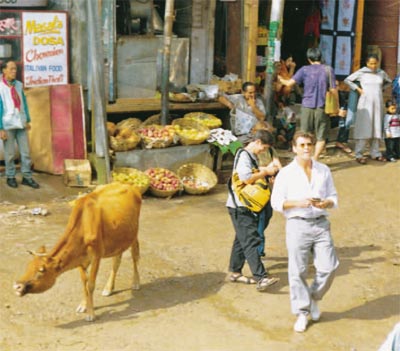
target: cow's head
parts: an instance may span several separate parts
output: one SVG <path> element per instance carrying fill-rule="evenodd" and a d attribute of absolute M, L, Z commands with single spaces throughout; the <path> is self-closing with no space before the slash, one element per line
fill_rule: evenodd
<path fill-rule="evenodd" d="M 37 252 L 28 251 L 35 257 L 28 265 L 25 273 L 14 285 L 14 290 L 19 297 L 29 293 L 41 293 L 51 288 L 55 283 L 58 273 L 57 265 L 54 259 L 47 256 L 45 248 L 43 245 Z"/>

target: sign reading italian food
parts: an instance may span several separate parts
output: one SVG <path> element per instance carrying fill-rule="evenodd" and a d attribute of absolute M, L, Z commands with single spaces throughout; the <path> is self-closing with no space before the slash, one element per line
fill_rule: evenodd
<path fill-rule="evenodd" d="M 63 12 L 35 12 L 23 12 L 22 20 L 23 28 L 23 41 L 24 85 L 27 87 L 68 84 L 68 52 L 67 29 L 67 14 Z"/>

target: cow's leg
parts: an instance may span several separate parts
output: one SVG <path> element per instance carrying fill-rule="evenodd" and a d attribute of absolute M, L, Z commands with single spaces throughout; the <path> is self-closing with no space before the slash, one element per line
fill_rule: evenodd
<path fill-rule="evenodd" d="M 79 266 L 79 271 L 81 279 L 83 286 L 83 290 L 84 294 L 83 299 L 79 306 L 77 307 L 76 312 L 78 313 L 82 313 L 86 312 L 86 306 L 88 298 L 87 293 L 87 282 L 88 280 L 87 275 L 86 268 Z"/>
<path fill-rule="evenodd" d="M 122 254 L 113 257 L 113 262 L 112 269 L 109 276 L 108 280 L 103 290 L 102 295 L 105 296 L 110 296 L 114 290 L 114 286 L 117 273 L 121 262 Z"/>
<path fill-rule="evenodd" d="M 95 284 L 98 271 L 100 264 L 100 257 L 94 257 L 91 263 L 90 270 L 89 278 L 86 286 L 87 290 L 87 315 L 86 320 L 89 321 L 94 321 L 95 317 L 94 310 L 93 297 L 93 293 L 95 288 Z"/>
<path fill-rule="evenodd" d="M 140 288 L 140 276 L 138 270 L 138 264 L 140 256 L 139 243 L 138 241 L 135 241 L 132 246 L 131 248 L 131 252 L 133 264 L 133 282 L 132 289 L 135 290 L 139 290 Z"/>

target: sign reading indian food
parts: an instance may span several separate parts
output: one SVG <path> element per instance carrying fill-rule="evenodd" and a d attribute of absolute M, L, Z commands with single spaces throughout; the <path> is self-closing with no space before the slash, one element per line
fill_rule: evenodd
<path fill-rule="evenodd" d="M 67 14 L 64 12 L 38 12 L 23 12 L 22 20 L 23 28 L 23 51 L 24 73 L 24 83 L 26 87 L 57 85 L 68 84 L 68 50 L 67 27 Z"/>

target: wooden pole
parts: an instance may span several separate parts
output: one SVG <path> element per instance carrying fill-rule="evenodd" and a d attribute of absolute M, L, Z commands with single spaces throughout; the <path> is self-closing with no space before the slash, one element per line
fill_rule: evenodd
<path fill-rule="evenodd" d="M 161 100 L 161 121 L 162 125 L 166 125 L 169 114 L 169 85 L 170 63 L 171 48 L 172 34 L 172 30 L 174 18 L 174 0 L 167 0 L 166 3 L 164 21 L 164 44 L 162 65 L 161 88 L 162 99 Z"/>
<path fill-rule="evenodd" d="M 106 113 L 106 104 L 104 80 L 104 55 L 100 31 L 100 23 L 101 11 L 99 11 L 99 3 L 94 1 L 87 1 L 88 20 L 87 24 L 88 32 L 88 54 L 91 59 L 89 75 L 90 77 L 90 89 L 92 120 L 94 127 L 94 140 L 96 156 L 99 162 L 104 162 L 105 176 L 104 183 L 110 183 L 110 163 L 109 154 L 108 135 L 106 125 L 107 118 Z"/>
<path fill-rule="evenodd" d="M 248 26 L 248 36 L 246 75 L 245 74 L 246 81 L 254 82 L 255 80 L 257 49 L 258 27 L 258 10 L 259 0 L 247 0 L 245 10 L 245 21 Z"/>
<path fill-rule="evenodd" d="M 355 40 L 355 46 L 353 60 L 352 72 L 353 72 L 359 69 L 361 65 L 361 61 L 362 39 L 363 22 L 364 14 L 364 0 L 358 0 L 357 3 L 357 17 L 356 21 Z"/>

